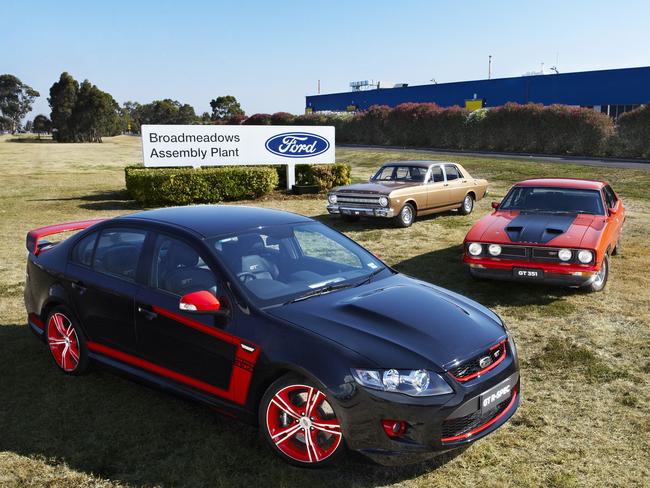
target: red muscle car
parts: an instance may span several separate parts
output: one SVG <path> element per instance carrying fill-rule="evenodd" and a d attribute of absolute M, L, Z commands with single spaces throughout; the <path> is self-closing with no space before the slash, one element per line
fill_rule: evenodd
<path fill-rule="evenodd" d="M 625 210 L 620 199 L 607 182 L 579 179 L 544 178 L 527 180 L 514 185 L 501 203 L 492 203 L 494 211 L 477 222 L 466 236 L 464 243 L 464 260 L 472 277 L 504 280 L 531 281 L 575 287 L 584 287 L 592 291 L 600 291 L 605 287 L 609 272 L 609 256 L 618 254 L 622 227 L 625 219 Z"/>

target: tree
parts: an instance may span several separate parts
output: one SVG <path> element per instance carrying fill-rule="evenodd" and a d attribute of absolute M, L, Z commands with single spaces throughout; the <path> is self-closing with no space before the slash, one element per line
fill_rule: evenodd
<path fill-rule="evenodd" d="M 121 111 L 123 122 L 122 122 L 125 132 L 139 133 L 141 124 L 142 105 L 137 102 L 128 101 L 123 104 Z"/>
<path fill-rule="evenodd" d="M 241 118 L 246 114 L 234 96 L 227 95 L 225 96 L 220 96 L 215 99 L 211 100 L 210 105 L 212 109 L 212 119 L 222 121 L 229 120 L 235 117 Z"/>
<path fill-rule="evenodd" d="M 24 126 L 24 130 L 27 132 L 32 132 L 33 128 L 33 121 L 29 120 L 25 122 Z"/>
<path fill-rule="evenodd" d="M 164 125 L 175 124 L 196 124 L 199 120 L 192 106 L 188 104 L 182 104 L 177 101 L 168 99 L 156 100 L 150 103 L 141 106 L 140 119 L 141 124 L 160 124 Z"/>
<path fill-rule="evenodd" d="M 44 115 L 40 114 L 35 117 L 33 122 L 32 129 L 34 133 L 38 134 L 40 140 L 41 134 L 46 133 L 50 133 L 52 128 L 52 124 L 50 120 Z"/>
<path fill-rule="evenodd" d="M 79 90 L 79 84 L 73 77 L 64 71 L 60 76 L 59 81 L 54 83 L 50 89 L 50 96 L 48 100 L 51 110 L 50 116 L 54 132 L 53 137 L 60 142 L 73 142 L 74 138 L 74 131 L 70 124 L 70 119 L 76 103 Z"/>
<path fill-rule="evenodd" d="M 20 125 L 21 119 L 31 110 L 34 99 L 40 96 L 39 92 L 27 85 L 23 83 L 16 76 L 9 74 L 0 75 L 0 111 L 3 120 L 10 122 L 10 130 L 14 133 Z"/>

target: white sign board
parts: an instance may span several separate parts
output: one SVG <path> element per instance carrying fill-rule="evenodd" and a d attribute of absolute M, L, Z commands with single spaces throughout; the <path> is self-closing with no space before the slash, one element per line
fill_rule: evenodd
<path fill-rule="evenodd" d="M 335 162 L 335 130 L 333 126 L 257 126 L 235 125 L 141 125 L 144 166 L 151 167 L 254 165 L 287 165 L 287 188 L 291 189 L 295 181 L 295 164 L 323 164 Z"/>

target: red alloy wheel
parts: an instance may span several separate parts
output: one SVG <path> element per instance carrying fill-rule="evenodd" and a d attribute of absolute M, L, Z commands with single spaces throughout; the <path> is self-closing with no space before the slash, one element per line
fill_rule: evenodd
<path fill-rule="evenodd" d="M 47 325 L 47 339 L 50 350 L 54 359 L 59 367 L 64 371 L 70 373 L 76 370 L 80 361 L 80 353 L 79 340 L 75 329 L 71 321 L 63 313 L 55 312 L 49 318 Z"/>
<path fill-rule="evenodd" d="M 315 464 L 324 461 L 336 452 L 342 440 L 341 428 L 335 414 L 324 393 L 314 387 L 302 384 L 297 384 L 284 387 L 275 393 L 269 402 L 266 414 L 266 424 L 271 441 L 279 451 L 291 459 L 298 462 Z"/>

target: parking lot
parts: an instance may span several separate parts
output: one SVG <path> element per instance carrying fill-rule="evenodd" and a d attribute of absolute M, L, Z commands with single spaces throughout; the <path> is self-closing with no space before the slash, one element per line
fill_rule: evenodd
<path fill-rule="evenodd" d="M 650 294 L 648 240 L 650 236 L 650 171 L 481 157 L 447 156 L 465 167 L 476 177 L 488 178 L 490 194 L 466 217 L 452 212 L 421 218 L 410 228 L 400 230 L 383 221 L 344 222 L 326 213 L 324 196 L 293 197 L 278 193 L 252 204 L 287 210 L 314 217 L 350 236 L 398 270 L 467 295 L 500 313 L 518 343 L 522 372 L 522 406 L 510 423 L 458 455 L 450 455 L 408 468 L 382 468 L 351 456 L 340 468 L 317 472 L 295 469 L 277 460 L 259 439 L 255 428 L 220 416 L 206 408 L 146 388 L 97 368 L 83 378 L 64 377 L 51 363 L 47 350 L 28 331 L 22 299 L 25 263 L 24 236 L 29 229 L 56 222 L 117 215 L 138 209 L 124 191 L 124 166 L 141 160 L 140 138 L 125 136 L 106 138 L 103 144 L 16 143 L 1 135 L 2 186 L 0 190 L 0 342 L 4 347 L 0 359 L 0 486 L 159 485 L 261 486 L 271 478 L 283 486 L 455 486 L 459 484 L 489 486 L 643 486 L 650 476 Z M 515 181 L 536 176 L 565 176 L 607 179 L 622 198 L 628 210 L 621 255 L 613 258 L 609 283 L 601 294 L 509 283 L 475 282 L 464 273 L 461 261 L 461 243 L 466 232 Z M 338 148 L 337 161 L 352 164 L 354 182 L 367 179 L 382 162 L 392 159 L 423 159 L 423 154 L 370 149 Z"/>

